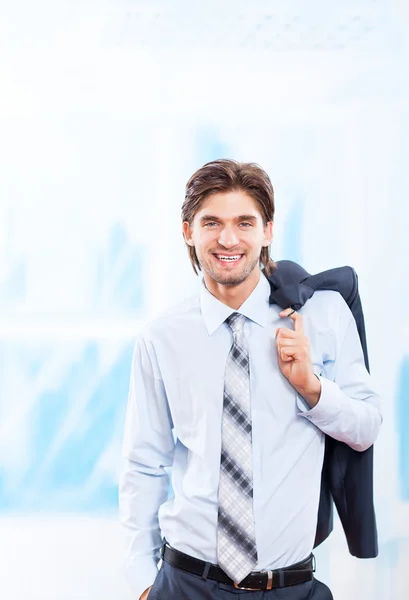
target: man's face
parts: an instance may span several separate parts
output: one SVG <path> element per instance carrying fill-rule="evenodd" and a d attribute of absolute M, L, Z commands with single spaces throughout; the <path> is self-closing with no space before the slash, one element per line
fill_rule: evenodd
<path fill-rule="evenodd" d="M 236 285 L 242 283 L 259 265 L 261 249 L 271 243 L 272 235 L 272 224 L 271 220 L 264 226 L 261 213 L 255 200 L 243 191 L 231 191 L 212 194 L 205 201 L 195 216 L 191 227 L 186 221 L 183 225 L 183 230 L 187 244 L 194 247 L 203 271 L 217 283 L 227 285 Z"/>

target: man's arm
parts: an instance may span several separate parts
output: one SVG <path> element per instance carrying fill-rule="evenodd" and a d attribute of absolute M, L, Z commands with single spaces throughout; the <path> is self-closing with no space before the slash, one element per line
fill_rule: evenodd
<path fill-rule="evenodd" d="M 145 341 L 142 336 L 138 336 L 133 355 L 123 445 L 124 467 L 119 482 L 119 512 L 126 538 L 125 575 L 136 599 L 154 582 L 158 571 L 159 550 L 162 544 L 158 518 L 159 507 L 166 501 L 168 495 L 169 481 L 165 468 L 172 465 L 174 449 L 173 427 L 163 383 L 152 344 Z"/>
<path fill-rule="evenodd" d="M 318 402 L 309 410 L 303 405 L 300 397 L 296 400 L 301 411 L 300 415 L 307 418 L 325 433 L 338 440 L 344 442 L 356 450 L 364 451 L 374 443 L 378 436 L 382 420 L 380 396 L 374 391 L 371 377 L 365 366 L 363 351 L 355 320 L 348 306 L 343 301 L 340 318 L 346 325 L 341 327 L 345 332 L 338 344 L 335 362 L 332 366 L 334 381 L 320 376 L 321 389 Z M 304 400 L 309 400 L 306 393 Z"/>

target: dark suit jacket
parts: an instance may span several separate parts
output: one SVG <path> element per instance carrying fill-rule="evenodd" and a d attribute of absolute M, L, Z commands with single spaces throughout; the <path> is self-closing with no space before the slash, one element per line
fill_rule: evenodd
<path fill-rule="evenodd" d="M 325 442 L 325 452 L 321 483 L 321 490 L 316 535 L 314 548 L 326 539 L 333 529 L 333 507 L 335 503 L 346 537 L 350 553 L 359 558 L 369 558 L 376 557 L 378 553 L 377 531 L 373 499 L 373 446 L 362 452 L 358 452 L 342 442 L 336 440 L 327 435 Z M 269 278 L 271 289 L 270 304 L 277 304 L 284 309 L 290 307 L 298 311 L 316 290 L 336 290 L 343 296 L 355 318 L 363 350 L 366 367 L 369 373 L 369 365 L 365 332 L 364 318 L 358 290 L 358 277 L 353 268 L 348 266 L 331 269 L 312 276 L 295 262 L 284 260 L 276 263 L 278 268 Z"/>

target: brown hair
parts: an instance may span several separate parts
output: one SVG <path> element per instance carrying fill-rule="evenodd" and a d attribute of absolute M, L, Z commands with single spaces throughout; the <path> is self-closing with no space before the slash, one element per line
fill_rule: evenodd
<path fill-rule="evenodd" d="M 195 215 L 206 198 L 211 194 L 219 192 L 242 191 L 250 195 L 257 203 L 261 212 L 264 225 L 269 221 L 273 221 L 275 208 L 274 201 L 274 191 L 268 174 L 255 163 L 242 163 L 229 159 L 217 159 L 204 165 L 191 176 L 186 185 L 185 198 L 182 208 L 182 222 L 187 221 L 191 226 Z M 270 246 L 261 248 L 260 261 L 264 267 L 264 273 L 268 277 L 278 268 L 270 256 Z M 194 271 L 197 275 L 201 268 L 195 248 L 186 244 Z"/>

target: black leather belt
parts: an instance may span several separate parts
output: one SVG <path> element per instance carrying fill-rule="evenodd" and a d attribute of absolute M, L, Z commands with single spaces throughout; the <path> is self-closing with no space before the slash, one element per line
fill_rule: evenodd
<path fill-rule="evenodd" d="M 208 578 L 224 584 L 229 584 L 239 589 L 258 590 L 264 590 L 300 584 L 312 580 L 315 569 L 315 559 L 313 554 L 303 561 L 290 566 L 275 570 L 253 571 L 240 582 L 240 585 L 232 580 L 219 566 L 188 555 L 173 548 L 166 542 L 162 547 L 161 554 L 163 559 L 175 567 L 199 576 L 205 579 Z"/>

